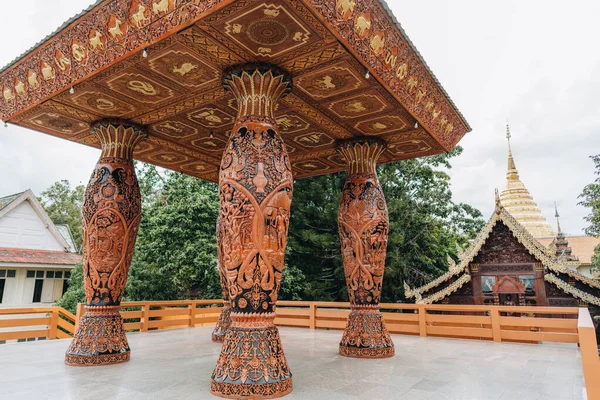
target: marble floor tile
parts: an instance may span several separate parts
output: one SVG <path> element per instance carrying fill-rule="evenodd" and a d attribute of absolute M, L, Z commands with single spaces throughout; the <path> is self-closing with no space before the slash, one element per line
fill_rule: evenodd
<path fill-rule="evenodd" d="M 368 360 L 342 357 L 337 353 L 341 331 L 280 328 L 284 350 L 293 374 L 294 391 L 286 398 L 312 400 L 527 400 L 585 400 L 585 389 L 579 352 L 576 345 L 551 343 L 536 345 L 397 335 L 392 335 L 397 354 L 392 358 Z M 210 377 L 220 351 L 220 345 L 210 341 L 212 327 L 192 328 L 128 334 L 132 357 L 128 363 L 110 366 L 82 368 L 64 366 L 63 359 L 69 340 L 21 343 L 0 345 L 0 399 L 5 400 L 69 400 L 116 399 L 139 400 L 186 399 L 217 399 L 209 393 Z"/>

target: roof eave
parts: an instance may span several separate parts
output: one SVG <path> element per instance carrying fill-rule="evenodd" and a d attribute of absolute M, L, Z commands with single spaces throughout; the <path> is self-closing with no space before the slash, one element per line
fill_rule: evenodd
<path fill-rule="evenodd" d="M 406 40 L 421 62 L 436 84 L 440 89 L 457 114 L 461 119 L 467 129 L 465 133 L 468 133 L 472 131 L 472 129 L 470 125 L 462 113 L 442 85 L 412 41 L 410 39 L 398 21 L 385 0 L 379 0 L 381 5 L 397 28 Z"/>
<path fill-rule="evenodd" d="M 97 0 L 95 3 L 82 10 L 81 12 L 67 20 L 58 28 L 53 32 L 38 42 L 20 55 L 4 66 L 0 70 L 0 74 L 1 74 L 17 64 L 53 38 L 59 34 L 87 13 L 91 11 L 102 3 L 109 0 Z"/>

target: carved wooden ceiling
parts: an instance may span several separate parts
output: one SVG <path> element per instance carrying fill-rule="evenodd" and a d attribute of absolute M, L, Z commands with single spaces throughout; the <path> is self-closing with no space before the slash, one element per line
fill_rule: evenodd
<path fill-rule="evenodd" d="M 225 67 L 249 61 L 263 61 L 279 65 L 292 73 L 294 89 L 277 107 L 277 123 L 291 158 L 296 178 L 341 171 L 346 165 L 335 149 L 337 140 L 363 136 L 380 136 L 389 145 L 380 162 L 424 156 L 450 150 L 470 128 L 412 46 L 377 0 L 275 0 L 265 1 L 105 0 L 0 73 L 0 116 L 11 123 L 98 148 L 100 143 L 89 132 L 90 123 L 103 118 L 125 119 L 148 126 L 149 139 L 139 145 L 135 153 L 136 159 L 213 181 L 218 180 L 218 166 L 236 115 L 235 101 L 221 86 L 221 72 Z"/>

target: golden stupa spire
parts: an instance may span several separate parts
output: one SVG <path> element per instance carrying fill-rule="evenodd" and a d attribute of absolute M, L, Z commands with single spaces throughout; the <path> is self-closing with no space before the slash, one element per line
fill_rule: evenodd
<path fill-rule="evenodd" d="M 509 125 L 507 119 L 506 128 L 506 136 L 508 143 L 508 160 L 506 184 L 499 197 L 502 204 L 507 211 L 523 226 L 535 237 L 555 236 L 553 231 L 525 186 L 521 181 L 515 165 L 511 147 L 511 134 Z"/>
<path fill-rule="evenodd" d="M 518 172 L 515 165 L 514 160 L 512 153 L 510 141 L 511 137 L 510 129 L 509 126 L 507 118 L 506 127 L 506 136 L 508 143 L 508 161 L 507 180 L 519 180 Z"/>

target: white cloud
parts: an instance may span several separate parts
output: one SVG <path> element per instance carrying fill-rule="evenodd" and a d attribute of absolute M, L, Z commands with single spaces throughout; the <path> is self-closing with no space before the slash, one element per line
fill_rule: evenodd
<path fill-rule="evenodd" d="M 465 149 L 450 171 L 455 198 L 480 208 L 486 217 L 494 210 L 493 187 L 504 187 L 506 168 L 505 118 L 510 118 L 513 152 L 521 178 L 549 221 L 555 227 L 553 203 L 558 202 L 562 229 L 578 235 L 585 226 L 584 216 L 589 211 L 577 205 L 577 196 L 594 178 L 590 155 L 600 153 L 600 120 L 597 98 L 600 88 L 600 54 L 593 50 L 600 35 L 600 26 L 596 20 L 600 12 L 600 3 L 593 1 L 574 1 L 567 5 L 554 1 L 496 1 L 463 0 L 455 1 L 388 2 L 416 46 L 474 129 L 460 143 Z"/>

